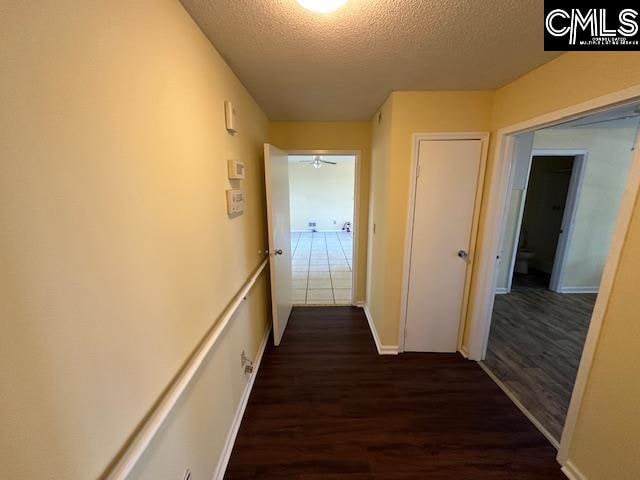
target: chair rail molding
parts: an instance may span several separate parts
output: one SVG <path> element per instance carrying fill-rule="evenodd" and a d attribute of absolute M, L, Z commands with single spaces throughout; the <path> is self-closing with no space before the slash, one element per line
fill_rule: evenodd
<path fill-rule="evenodd" d="M 234 297 L 232 301 L 219 318 L 212 326 L 182 367 L 176 377 L 170 384 L 141 425 L 122 449 L 116 459 L 110 466 L 102 477 L 106 480 L 125 480 L 144 453 L 167 418 L 205 361 L 209 353 L 216 344 L 230 322 L 263 271 L 268 263 L 269 259 L 265 258 Z M 243 398 L 243 402 L 247 401 Z"/>

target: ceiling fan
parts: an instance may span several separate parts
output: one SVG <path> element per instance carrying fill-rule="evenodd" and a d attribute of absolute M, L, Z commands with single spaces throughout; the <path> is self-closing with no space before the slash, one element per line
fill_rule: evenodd
<path fill-rule="evenodd" d="M 338 164 L 335 162 L 324 160 L 319 156 L 315 156 L 313 160 L 307 161 L 301 161 L 298 163 L 304 163 L 312 165 L 316 169 L 320 168 L 325 164 L 334 165 Z"/>

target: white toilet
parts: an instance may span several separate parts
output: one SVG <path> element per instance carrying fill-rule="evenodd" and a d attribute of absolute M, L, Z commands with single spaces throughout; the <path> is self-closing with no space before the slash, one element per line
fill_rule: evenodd
<path fill-rule="evenodd" d="M 535 256 L 535 252 L 531 249 L 524 246 L 527 244 L 527 231 L 523 229 L 520 235 L 518 245 L 518 249 L 516 253 L 516 259 L 514 268 L 514 272 L 521 274 L 529 274 L 529 264 Z"/>
<path fill-rule="evenodd" d="M 516 273 L 524 274 L 528 274 L 529 270 L 529 262 L 534 258 L 535 254 L 533 250 L 526 248 L 520 247 L 516 254 L 516 260 L 514 269 Z"/>

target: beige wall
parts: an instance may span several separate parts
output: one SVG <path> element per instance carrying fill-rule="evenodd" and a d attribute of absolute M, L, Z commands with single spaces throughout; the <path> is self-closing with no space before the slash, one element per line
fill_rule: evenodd
<path fill-rule="evenodd" d="M 337 165 L 325 165 L 320 168 L 315 168 L 309 164 L 294 162 L 289 163 L 290 220 L 291 230 L 310 231 L 309 222 L 315 222 L 317 230 L 341 230 L 345 222 L 353 223 L 354 199 L 355 159 L 325 157 L 330 161 L 337 161 Z"/>
<path fill-rule="evenodd" d="M 632 366 L 637 364 L 640 350 L 640 331 L 637 313 L 640 309 L 640 298 L 637 294 L 637 273 L 640 266 L 640 209 L 636 204 L 631 229 L 625 242 L 621 266 L 616 275 L 612 293 L 605 317 L 586 391 L 568 458 L 591 480 L 634 480 L 640 468 L 640 458 L 637 454 L 637 446 L 640 442 L 640 418 L 637 407 L 640 390 L 640 372 Z M 503 127 L 600 96 L 640 84 L 640 53 L 569 53 L 559 57 L 497 91 L 492 118 L 492 131 Z M 487 178 L 491 176 L 494 157 L 491 152 Z M 486 210 L 482 212 L 480 231 L 482 237 Z"/>
<path fill-rule="evenodd" d="M 265 248 L 265 212 L 261 148 L 267 137 L 267 119 L 178 2 L 169 0 L 85 2 L 43 0 L 39 2 L 8 2 L 0 15 L 0 248 L 0 469 L 5 478 L 89 479 L 98 477 L 120 449 L 207 330 L 261 260 L 258 250 Z M 216 352 L 145 458 L 140 477 L 179 479 L 189 463 L 197 479 L 210 478 L 245 381 L 237 360 L 243 347 L 253 356 L 266 327 L 266 286 L 263 278 Z M 247 204 L 245 215 L 230 220 L 225 213 L 226 159 L 241 158 L 247 163 Z M 232 100 L 238 109 L 239 135 L 230 137 L 224 129 L 223 100 Z M 165 441 L 180 448 L 164 450 Z"/>
<path fill-rule="evenodd" d="M 393 92 L 383 108 L 382 124 L 378 127 L 376 115 L 372 119 L 374 145 L 379 145 L 381 155 L 376 155 L 372 163 L 373 175 L 371 194 L 373 207 L 371 222 L 376 224 L 376 233 L 371 240 L 375 250 L 371 258 L 371 269 L 382 273 L 371 277 L 371 292 L 369 307 L 382 343 L 386 345 L 398 345 L 404 260 L 402 256 L 405 246 L 409 197 L 412 143 L 412 134 L 420 132 L 481 132 L 489 130 L 493 93 L 485 91 L 444 92 Z"/>
<path fill-rule="evenodd" d="M 359 189 L 359 202 L 358 223 L 355 227 L 359 230 L 358 245 L 357 287 L 356 298 L 357 302 L 364 302 L 366 294 L 367 270 L 367 235 L 369 195 L 369 183 L 371 151 L 371 134 L 368 122 L 269 122 L 269 142 L 275 146 L 286 151 L 299 150 L 359 150 L 361 154 L 358 183 Z"/>

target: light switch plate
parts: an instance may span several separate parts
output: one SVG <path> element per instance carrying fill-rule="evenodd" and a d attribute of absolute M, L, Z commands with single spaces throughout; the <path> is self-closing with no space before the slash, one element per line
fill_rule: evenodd
<path fill-rule="evenodd" d="M 245 163 L 237 160 L 228 160 L 228 179 L 245 179 Z"/>

